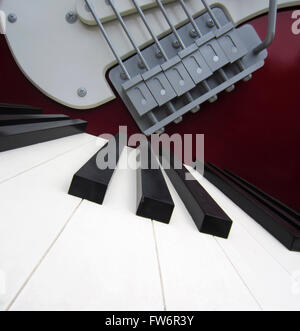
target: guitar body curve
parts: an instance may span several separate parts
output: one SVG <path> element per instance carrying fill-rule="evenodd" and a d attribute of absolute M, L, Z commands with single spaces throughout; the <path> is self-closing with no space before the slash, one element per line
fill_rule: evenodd
<path fill-rule="evenodd" d="M 115 96 L 105 78 L 107 70 L 117 64 L 105 40 L 96 26 L 91 26 L 92 22 L 88 17 L 93 18 L 84 7 L 83 0 L 48 1 L 32 0 L 23 1 L 17 0 L 1 1 L 0 8 L 7 16 L 13 12 L 17 17 L 17 21 L 13 23 L 7 22 L 6 31 L 6 36 L 8 44 L 17 64 L 28 79 L 41 91 L 47 96 L 64 105 L 76 109 L 90 109 L 111 101 Z M 268 0 L 222 0 L 217 3 L 213 0 L 208 3 L 221 5 L 232 18 L 234 23 L 240 24 L 268 10 Z M 104 0 L 100 0 L 95 3 L 105 22 L 107 31 L 119 54 L 124 58 L 133 54 L 133 49 L 123 30 L 114 17 Z M 131 0 L 122 0 L 121 5 L 125 21 L 137 44 L 142 48 L 151 43 L 151 37 L 141 20 L 137 19 L 137 15 L 130 15 L 132 11 L 130 6 Z M 169 28 L 160 11 L 149 4 L 154 2 L 150 0 L 143 0 L 144 7 L 150 8 L 146 13 L 147 19 L 153 28 L 156 35 L 163 35 L 168 32 Z M 174 24 L 180 24 L 186 20 L 185 14 L 179 4 L 172 1 L 167 1 L 170 18 Z M 199 0 L 188 0 L 189 8 L 194 15 L 200 14 L 204 9 Z M 72 24 L 68 23 L 65 16 L 68 12 L 77 10 L 80 18 Z M 285 7 L 300 4 L 300 0 L 279 0 L 279 7 Z M 78 90 L 82 88 L 87 92 L 83 97 L 78 95 Z M 81 10 L 89 16 L 84 19 Z"/>

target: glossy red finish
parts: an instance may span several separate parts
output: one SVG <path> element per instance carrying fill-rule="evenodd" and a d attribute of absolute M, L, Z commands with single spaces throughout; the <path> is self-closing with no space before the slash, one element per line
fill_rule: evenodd
<path fill-rule="evenodd" d="M 278 21 L 278 32 L 274 44 L 270 47 L 267 62 L 263 69 L 254 74 L 252 81 L 245 83 L 239 83 L 235 91 L 229 94 L 223 94 L 219 96 L 219 101 L 213 104 L 205 103 L 198 114 L 194 115 L 190 114 L 185 116 L 183 122 L 178 125 L 168 126 L 167 133 L 195 133 L 205 133 L 205 159 L 222 168 L 227 168 L 296 209 L 300 211 L 300 155 L 299 151 L 300 141 L 299 127 L 300 119 L 300 98 L 299 93 L 300 71 L 300 35 L 294 35 L 291 30 L 292 22 L 292 10 L 279 12 Z M 122 103 L 119 99 L 90 111 L 82 111 L 72 110 L 60 105 L 46 97 L 33 86 L 23 75 L 15 63 L 10 53 L 3 36 L 0 37 L 0 102 L 28 104 L 44 108 L 45 114 L 61 113 L 89 121 L 88 132 L 97 135 L 104 133 L 117 133 L 119 125 L 127 125 L 129 134 L 138 132 L 138 128 Z M 263 39 L 266 30 L 267 18 L 263 16 L 251 22 Z"/>

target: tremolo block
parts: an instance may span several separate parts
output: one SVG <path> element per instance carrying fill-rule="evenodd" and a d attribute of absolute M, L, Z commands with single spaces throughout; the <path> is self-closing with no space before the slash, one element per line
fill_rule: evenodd
<path fill-rule="evenodd" d="M 222 8 L 214 7 L 212 11 L 217 22 L 211 19 L 210 14 L 206 12 L 194 19 L 194 26 L 191 21 L 161 39 L 157 42 L 141 51 L 142 55 L 148 67 L 142 66 L 138 54 L 124 61 L 124 65 L 129 74 L 130 78 L 126 79 L 120 65 L 111 70 L 109 76 L 112 83 L 118 92 L 143 133 L 147 135 L 163 131 L 168 124 L 181 120 L 183 115 L 198 108 L 203 102 L 217 100 L 216 96 L 223 91 L 231 92 L 235 84 L 241 80 L 248 80 L 253 72 L 262 67 L 267 54 L 266 50 L 259 53 L 252 51 L 262 42 L 252 26 L 246 25 L 236 29 L 230 19 Z"/>

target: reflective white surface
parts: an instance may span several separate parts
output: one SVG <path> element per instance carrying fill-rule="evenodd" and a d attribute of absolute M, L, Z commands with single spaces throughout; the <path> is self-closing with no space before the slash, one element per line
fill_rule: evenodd
<path fill-rule="evenodd" d="M 6 169 L 5 180 L 0 183 L 1 215 L 0 220 L 0 269 L 5 278 L 5 286 L 0 284 L 0 309 L 21 310 L 102 310 L 106 309 L 117 310 L 262 310 L 299 310 L 300 306 L 300 253 L 290 252 L 218 190 L 198 174 L 193 174 L 234 222 L 229 239 L 225 240 L 199 233 L 179 197 L 167 178 L 170 190 L 176 206 L 170 224 L 166 225 L 136 216 L 136 176 L 134 170 L 120 170 L 115 173 L 102 207 L 67 194 L 73 174 L 103 145 L 103 141 L 88 135 L 81 135 L 46 143 L 1 154 L 2 172 Z M 16 167 L 17 159 L 20 164 L 27 154 L 27 159 L 23 166 Z M 51 151 L 50 157 L 45 151 Z"/>

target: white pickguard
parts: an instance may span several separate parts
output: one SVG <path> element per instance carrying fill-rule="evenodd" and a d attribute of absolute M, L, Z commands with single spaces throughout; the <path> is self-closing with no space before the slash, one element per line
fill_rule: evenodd
<path fill-rule="evenodd" d="M 106 0 L 98 0 L 93 2 L 96 12 L 99 13 L 99 17 L 103 23 L 104 23 L 117 19 L 111 7 L 107 4 Z M 77 0 L 76 5 L 76 10 L 82 22 L 83 22 L 89 25 L 97 25 L 92 15 L 87 7 L 85 0 Z M 137 12 L 131 0 L 123 0 L 118 2 L 117 1 L 118 9 L 122 16 L 126 16 Z M 142 10 L 146 10 L 151 9 L 157 7 L 156 2 L 152 0 L 139 0 L 139 5 L 141 6 Z M 167 4 L 172 3 L 178 0 L 162 0 L 163 4 Z"/>
<path fill-rule="evenodd" d="M 11 50 L 18 65 L 29 80 L 46 95 L 60 103 L 76 109 L 89 109 L 105 103 L 115 98 L 105 78 L 106 71 L 116 63 L 109 48 L 106 44 L 97 27 L 91 27 L 79 20 L 73 24 L 67 23 L 65 19 L 66 13 L 77 8 L 78 4 L 77 0 L 0 0 L 0 10 L 4 11 L 7 15 L 14 12 L 17 16 L 17 20 L 14 24 L 7 22 L 6 37 Z M 218 2 L 226 7 L 234 22 L 238 24 L 266 11 L 268 7 L 268 0 L 223 0 Z M 130 44 L 117 21 L 109 21 L 105 26 L 119 53 L 124 57 L 134 53 Z M 124 18 L 138 45 L 143 46 L 151 42 L 148 32 L 136 15 L 131 15 Z M 145 13 L 157 36 L 169 30 L 166 23 L 158 9 L 152 9 Z M 180 23 L 186 18 L 179 4 L 172 4 L 168 8 L 171 19 L 174 23 Z M 203 8 L 199 0 L 186 0 L 192 12 L 199 13 Z M 285 7 L 300 4 L 300 0 L 279 0 L 279 7 Z M 77 89 L 83 87 L 87 90 L 87 94 L 84 98 L 77 96 Z M 94 0 L 96 4 L 103 0 Z M 207 1 L 212 4 L 215 0 Z"/>

